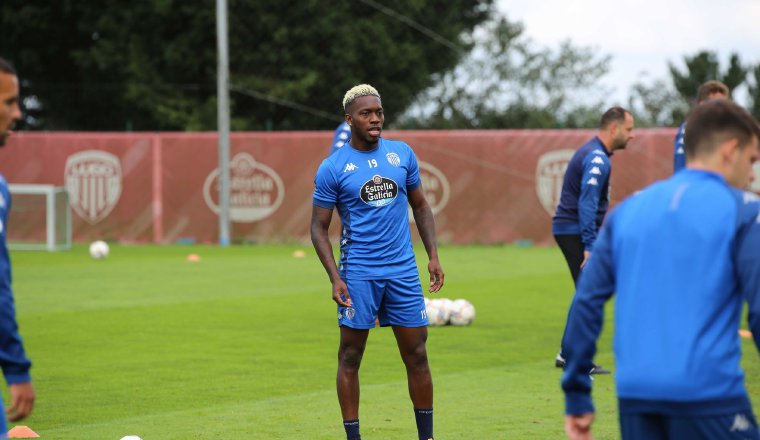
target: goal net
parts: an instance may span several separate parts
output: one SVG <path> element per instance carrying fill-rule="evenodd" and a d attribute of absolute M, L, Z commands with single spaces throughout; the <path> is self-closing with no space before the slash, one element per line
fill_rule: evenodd
<path fill-rule="evenodd" d="M 64 188 L 52 185 L 38 184 L 8 184 L 12 199 L 12 206 L 9 216 L 9 225 L 7 234 L 8 248 L 19 250 L 44 250 L 53 251 L 70 249 L 72 241 L 71 212 L 68 194 Z"/>

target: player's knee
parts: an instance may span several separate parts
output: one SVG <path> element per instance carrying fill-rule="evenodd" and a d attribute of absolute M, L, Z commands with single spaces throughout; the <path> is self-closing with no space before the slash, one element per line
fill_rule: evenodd
<path fill-rule="evenodd" d="M 338 359 L 339 357 L 339 363 L 342 368 L 354 369 L 358 369 L 361 363 L 363 355 L 363 350 L 357 347 L 349 346 L 342 346 L 339 352 Z"/>
<path fill-rule="evenodd" d="M 422 369 L 428 369 L 428 359 L 425 344 L 419 344 L 409 351 L 403 356 L 405 362 L 407 366 L 411 368 Z"/>

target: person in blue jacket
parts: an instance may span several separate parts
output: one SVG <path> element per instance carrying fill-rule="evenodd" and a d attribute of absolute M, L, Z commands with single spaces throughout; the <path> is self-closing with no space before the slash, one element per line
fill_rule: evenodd
<path fill-rule="evenodd" d="M 323 160 L 316 173 L 311 224 L 311 239 L 330 280 L 332 297 L 337 306 L 340 341 L 338 354 L 337 390 L 347 440 L 360 440 L 359 417 L 359 371 L 369 332 L 378 320 L 381 326 L 391 326 L 407 373 L 409 394 L 412 401 L 419 440 L 433 439 L 433 387 L 426 349 L 428 317 L 411 239 L 408 212 L 410 206 L 423 244 L 428 255 L 429 289 L 431 293 L 439 291 L 444 284 L 444 274 L 438 257 L 433 213 L 425 198 L 416 157 L 410 146 L 403 142 L 380 137 L 385 116 L 378 90 L 363 83 L 347 91 L 343 100 L 345 119 L 352 129 L 351 142 Z M 334 208 L 338 211 L 342 225 L 339 263 L 335 262 L 328 232 Z"/>
<path fill-rule="evenodd" d="M 610 156 L 617 150 L 624 149 L 633 138 L 634 118 L 628 110 L 620 107 L 612 107 L 602 115 L 597 135 L 577 150 L 570 160 L 564 176 L 560 199 L 552 224 L 553 235 L 563 254 L 571 273 L 574 283 L 577 283 L 580 272 L 592 251 L 598 230 L 604 220 L 609 204 L 609 186 L 611 171 Z M 555 360 L 555 366 L 562 368 L 566 364 L 561 350 Z M 608 370 L 595 366 L 593 374 L 606 374 Z M 565 345 L 563 336 L 562 349 Z"/>
<path fill-rule="evenodd" d="M 711 99 L 724 98 L 729 98 L 729 88 L 723 83 L 716 80 L 712 80 L 704 83 L 698 88 L 696 102 L 697 106 Z M 683 122 L 679 127 L 674 140 L 674 173 L 684 169 L 686 165 L 686 155 L 683 147 L 684 143 L 684 136 L 687 122 Z"/>
<path fill-rule="evenodd" d="M 10 421 L 19 421 L 30 414 L 34 406 L 35 394 L 30 375 L 31 364 L 26 355 L 18 330 L 11 281 L 11 266 L 7 244 L 8 213 L 11 207 L 11 200 L 7 182 L 0 174 L 0 366 L 9 388 L 11 402 L 5 412 Z M 19 82 L 15 70 L 9 62 L 0 57 L 0 147 L 5 145 L 13 127 L 21 117 L 19 105 Z M 0 439 L 6 438 L 7 426 L 5 417 L 0 417 Z M 3 405 L 0 401 L 0 413 Z"/>
<path fill-rule="evenodd" d="M 349 125 L 345 120 L 335 129 L 334 135 L 329 154 L 331 155 L 350 142 L 351 136 L 351 129 Z"/>
<path fill-rule="evenodd" d="M 608 217 L 580 278 L 567 320 L 565 354 L 567 365 L 561 382 L 566 402 L 565 430 L 570 439 L 590 439 L 595 410 L 591 397 L 591 380 L 589 374 L 603 322 L 605 304 L 615 293 L 614 346 L 616 361 L 616 383 L 622 438 L 626 440 L 687 439 L 691 440 L 760 439 L 760 434 L 744 382 L 744 373 L 740 366 L 741 344 L 738 334 L 744 301 L 748 304 L 748 321 L 755 345 L 760 351 L 760 197 L 745 190 L 754 178 L 752 166 L 759 156 L 760 125 L 746 110 L 727 99 L 704 102 L 690 114 L 684 145 L 687 158 L 686 169 L 637 193 L 620 204 Z"/>

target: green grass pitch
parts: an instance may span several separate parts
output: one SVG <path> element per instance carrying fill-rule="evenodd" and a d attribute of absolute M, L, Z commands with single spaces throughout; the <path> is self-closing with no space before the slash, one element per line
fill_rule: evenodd
<path fill-rule="evenodd" d="M 21 333 L 34 366 L 32 371 L 38 396 L 34 414 L 24 422 L 46 439 L 109 440 L 135 433 L 145 440 L 234 439 L 345 439 L 334 385 L 338 331 L 327 278 L 312 249 L 305 246 L 306 258 L 293 258 L 297 246 L 245 246 L 225 248 L 197 246 L 112 246 L 110 256 L 104 261 L 91 260 L 84 245 L 67 252 L 13 252 L 14 285 Z M 447 281 L 438 297 L 465 298 L 474 304 L 478 314 L 472 327 L 431 328 L 428 349 L 435 387 L 435 430 L 437 439 L 563 439 L 563 397 L 559 387 L 560 371 L 552 367 L 572 293 L 570 275 L 557 248 L 445 246 L 439 250 Z M 416 438 L 413 413 L 407 392 L 405 374 L 390 329 L 372 330 L 361 372 L 361 424 L 364 439 L 390 440 Z M 594 392 L 597 408 L 596 439 L 618 439 L 616 408 L 612 376 L 597 377 Z M 750 396 L 760 403 L 760 359 L 749 339 L 743 343 Z M 599 346 L 598 363 L 613 367 L 608 323 Z M 184 258 L 191 253 L 199 254 L 202 260 L 192 264 Z M 417 247 L 418 262 L 425 266 L 424 252 Z"/>

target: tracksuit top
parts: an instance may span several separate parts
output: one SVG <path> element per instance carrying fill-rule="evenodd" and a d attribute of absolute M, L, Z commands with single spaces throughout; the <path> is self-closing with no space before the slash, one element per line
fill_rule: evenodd
<path fill-rule="evenodd" d="M 674 173 L 677 172 L 686 167 L 686 157 L 684 148 L 684 138 L 686 126 L 685 122 L 679 126 L 678 130 L 674 139 Z"/>
<path fill-rule="evenodd" d="M 556 210 L 552 225 L 552 231 L 554 235 L 572 235 L 579 234 L 585 250 L 591 251 L 599 228 L 603 221 L 609 205 L 609 182 L 611 171 L 610 154 L 599 138 L 594 137 L 575 152 L 568 164 L 563 181 L 559 204 Z"/>
<path fill-rule="evenodd" d="M 330 153 L 331 154 L 340 149 L 345 145 L 349 143 L 351 136 L 351 129 L 347 122 L 344 121 L 336 128 L 331 146 Z"/>
<path fill-rule="evenodd" d="M 405 142 L 380 138 L 377 148 L 370 151 L 360 151 L 348 144 L 323 160 L 316 174 L 313 204 L 328 209 L 337 207 L 343 228 L 340 240 L 340 258 L 338 268 L 342 279 L 379 280 L 407 276 L 419 276 L 410 236 L 408 193 L 420 186 L 419 167 L 415 154 Z"/>
<path fill-rule="evenodd" d="M 720 175 L 705 171 L 685 169 L 629 198 L 612 212 L 602 228 L 590 259 L 582 271 L 567 323 L 565 353 L 567 364 L 562 383 L 566 396 L 566 413 L 580 414 L 592 411 L 590 370 L 603 320 L 604 303 L 615 293 L 614 349 L 616 361 L 616 383 L 621 412 L 659 412 L 674 415 L 724 414 L 748 404 L 743 371 L 740 367 L 740 340 L 738 334 L 743 301 L 749 304 L 749 324 L 756 346 L 760 349 L 760 204 L 757 195 L 732 188 Z"/>
<path fill-rule="evenodd" d="M 7 383 L 12 384 L 30 382 L 30 372 L 31 363 L 26 356 L 19 333 L 16 319 L 15 306 L 11 284 L 11 267 L 7 243 L 7 234 L 8 216 L 11 206 L 11 199 L 7 183 L 4 177 L 0 174 L 0 365 Z"/>

